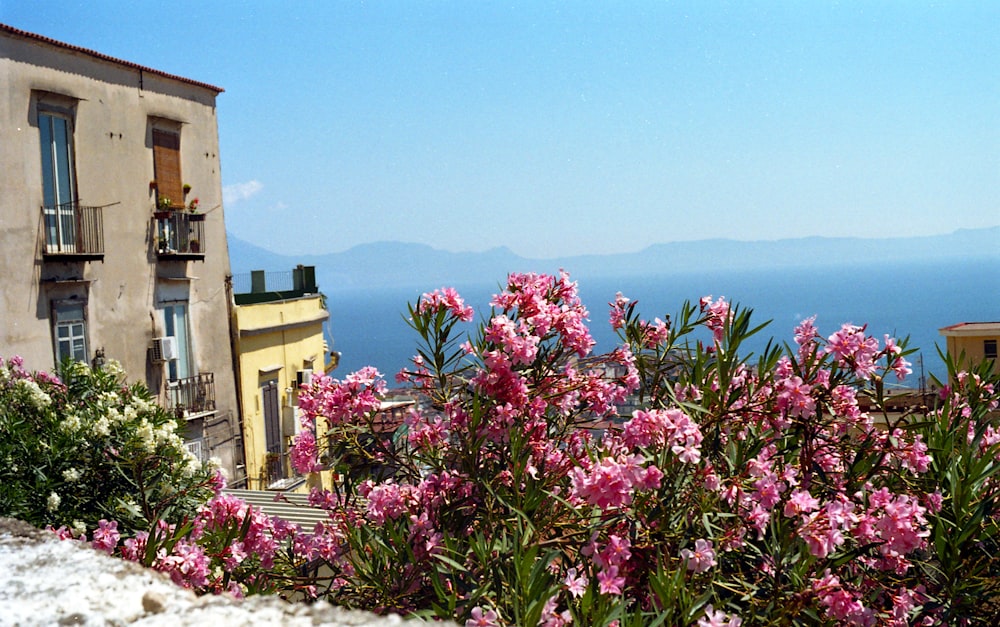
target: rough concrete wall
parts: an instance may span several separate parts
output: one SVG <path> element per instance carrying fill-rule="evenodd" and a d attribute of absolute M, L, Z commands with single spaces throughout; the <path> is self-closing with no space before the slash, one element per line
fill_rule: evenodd
<path fill-rule="evenodd" d="M 73 541 L 60 541 L 54 534 L 36 529 L 20 521 L 0 517 L 0 626 L 71 625 L 203 626 L 221 627 L 253 625 L 374 627 L 405 624 L 399 616 L 382 616 L 337 608 L 323 602 L 312 605 L 286 603 L 274 597 L 255 597 L 242 601 L 223 596 L 198 596 L 173 584 L 168 577 L 135 564 L 111 557 Z"/>

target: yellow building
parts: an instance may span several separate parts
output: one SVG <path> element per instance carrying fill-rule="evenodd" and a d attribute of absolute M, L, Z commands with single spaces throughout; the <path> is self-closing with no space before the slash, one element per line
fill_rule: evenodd
<path fill-rule="evenodd" d="M 234 277 L 233 333 L 236 345 L 247 489 L 305 490 L 305 478 L 296 476 L 289 465 L 288 452 L 291 441 L 298 429 L 297 410 L 299 385 L 308 382 L 313 372 L 320 373 L 325 371 L 327 350 L 322 327 L 330 317 L 316 285 L 314 268 L 300 266 L 291 272 L 265 273 L 257 270 L 248 276 Z"/>
<path fill-rule="evenodd" d="M 946 338 L 948 355 L 952 357 L 957 364 L 964 364 L 959 367 L 967 367 L 978 364 L 986 359 L 993 360 L 993 373 L 997 372 L 998 339 L 1000 341 L 1000 322 L 965 322 L 939 329 L 939 333 Z"/>

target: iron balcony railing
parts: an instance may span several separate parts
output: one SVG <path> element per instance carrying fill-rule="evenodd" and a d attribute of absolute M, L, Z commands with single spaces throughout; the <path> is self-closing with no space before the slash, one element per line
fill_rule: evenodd
<path fill-rule="evenodd" d="M 307 295 L 320 293 L 316 284 L 315 267 L 300 265 L 291 271 L 277 272 L 266 272 L 262 270 L 255 270 L 249 273 L 233 275 L 232 280 L 233 290 L 236 304 L 241 305 L 297 298 Z"/>
<path fill-rule="evenodd" d="M 86 258 L 101 258 L 104 254 L 103 219 L 103 207 L 81 205 L 76 201 L 41 208 L 46 242 L 44 251 L 46 256 L 72 256 Z"/>
<path fill-rule="evenodd" d="M 153 215 L 156 222 L 156 246 L 157 254 L 161 257 L 177 257 L 182 256 L 198 258 L 203 258 L 205 253 L 204 222 L 205 214 L 194 214 L 184 211 L 158 211 Z"/>
<path fill-rule="evenodd" d="M 188 416 L 216 410 L 214 378 L 214 373 L 201 373 L 194 376 L 167 382 L 167 407 L 179 415 Z"/>
<path fill-rule="evenodd" d="M 290 477 L 288 462 L 289 462 L 288 453 L 284 453 L 280 451 L 267 452 L 265 459 L 265 481 L 266 485 L 270 485 L 277 481 Z"/>

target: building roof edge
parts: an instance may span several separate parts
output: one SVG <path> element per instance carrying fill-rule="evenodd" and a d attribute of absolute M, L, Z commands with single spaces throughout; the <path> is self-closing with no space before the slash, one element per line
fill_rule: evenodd
<path fill-rule="evenodd" d="M 223 88 L 177 75 L 172 74 L 150 67 L 117 58 L 89 49 L 63 42 L 41 35 L 22 30 L 0 22 L 0 31 L 16 36 L 36 41 L 60 48 L 87 55 L 98 59 L 152 74 L 168 79 L 181 82 L 213 91 L 217 94 L 224 92 Z"/>

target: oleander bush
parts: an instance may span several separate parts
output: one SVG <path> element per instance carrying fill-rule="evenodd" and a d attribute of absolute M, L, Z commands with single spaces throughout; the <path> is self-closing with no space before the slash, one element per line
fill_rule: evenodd
<path fill-rule="evenodd" d="M 910 374 L 905 340 L 871 337 L 863 326 L 845 325 L 824 338 L 812 319 L 804 320 L 785 343 L 770 342 L 758 355 L 745 350 L 747 339 L 764 330 L 748 310 L 708 296 L 664 319 L 643 320 L 635 303 L 619 294 L 611 304 L 610 322 L 622 340 L 610 354 L 594 355 L 586 312 L 568 275 L 512 274 L 479 324 L 456 291 L 445 288 L 424 295 L 408 311 L 419 342 L 412 369 L 399 374 L 423 399 L 392 435 L 377 412 L 387 384 L 372 367 L 337 380 L 319 374 L 299 394 L 302 428 L 290 453 L 296 471 L 334 477 L 332 485 L 311 492 L 310 504 L 329 513 L 326 521 L 306 530 L 272 519 L 221 493 L 181 516 L 143 516 L 147 530 L 119 534 L 116 523 L 102 518 L 90 534 L 93 546 L 168 571 L 177 582 L 200 591 L 273 592 L 375 611 L 456 620 L 468 625 L 994 625 L 1000 620 L 998 485 L 998 380 L 989 363 L 962 372 L 945 356 L 949 376 L 929 405 L 898 414 L 885 411 L 888 386 Z M 31 486 L 3 488 L 3 504 L 20 502 L 36 523 L 69 524 L 73 516 L 57 513 L 68 493 L 58 481 L 67 467 L 38 452 Z M 52 414 L 40 428 L 60 432 L 65 415 L 44 376 L 18 373 L 9 365 L 3 379 L 5 441 L 10 415 Z M 98 512 L 118 516 L 126 493 Z M 15 436 L 30 439 L 35 431 L 21 426 Z M 5 450 L 4 462 L 29 465 Z M 56 508 L 49 508 L 47 493 L 61 496 Z M 113 458 L 111 467 L 130 468 L 123 459 Z"/>
<path fill-rule="evenodd" d="M 159 406 L 141 383 L 129 384 L 117 361 L 95 370 L 80 362 L 65 362 L 58 377 L 47 372 L 26 372 L 20 359 L 15 356 L 6 362 L 0 357 L 0 514 L 16 517 L 36 525 L 65 525 L 77 534 L 97 528 L 99 519 L 115 519 L 125 528 L 144 529 L 161 519 L 179 519 L 192 514 L 214 493 L 215 470 L 188 453 L 178 432 L 183 428 L 176 417 Z"/>
<path fill-rule="evenodd" d="M 305 420 L 293 454 L 299 472 L 333 467 L 340 477 L 332 489 L 314 492 L 313 503 L 330 511 L 330 523 L 299 539 L 325 548 L 322 557 L 335 575 L 314 593 L 342 605 L 468 621 L 466 625 L 835 624 L 990 624 L 997 619 L 997 453 L 997 381 L 986 365 L 972 373 L 951 372 L 934 409 L 898 416 L 883 411 L 887 383 L 910 375 L 905 342 L 868 336 L 864 327 L 845 325 L 824 339 L 810 318 L 796 327 L 791 345 L 772 344 L 755 357 L 743 350 L 745 340 L 763 329 L 751 321 L 752 312 L 709 297 L 685 306 L 674 319 L 643 321 L 634 304 L 620 294 L 611 305 L 611 321 L 623 343 L 611 354 L 593 357 L 586 312 L 567 276 L 511 275 L 487 319 L 465 332 L 474 314 L 450 288 L 426 294 L 408 312 L 420 344 L 413 371 L 403 374 L 429 401 L 407 418 L 405 442 L 379 436 L 376 410 L 385 383 L 369 368 L 338 381 L 318 376 L 299 399 Z M 363 481 L 351 470 L 360 462 L 382 472 Z M 326 423 L 326 441 L 315 441 L 316 422 Z"/>

